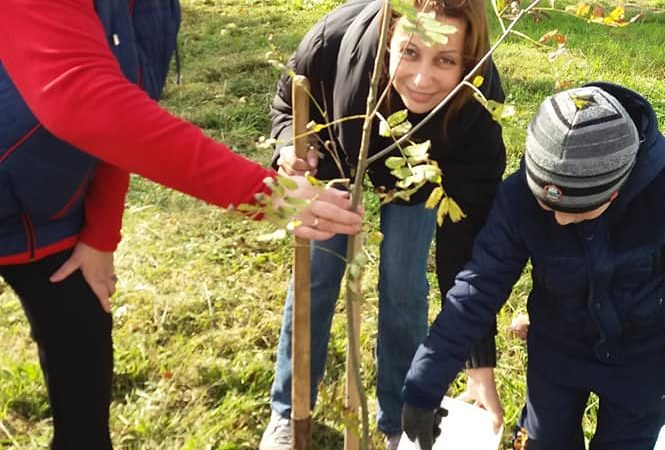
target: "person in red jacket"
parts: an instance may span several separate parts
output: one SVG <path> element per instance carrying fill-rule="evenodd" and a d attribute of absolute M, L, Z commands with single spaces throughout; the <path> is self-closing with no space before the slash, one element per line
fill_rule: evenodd
<path fill-rule="evenodd" d="M 0 15 L 0 237 L 0 274 L 19 296 L 39 348 L 40 362 L 45 376 L 54 423 L 53 450 L 106 450 L 112 448 L 108 424 L 113 361 L 109 299 L 115 289 L 113 253 L 120 239 L 121 220 L 130 171 L 221 207 L 254 202 L 257 193 L 272 194 L 263 181 L 276 173 L 231 152 L 227 147 L 205 136 L 199 128 L 168 113 L 157 104 L 175 42 L 180 16 L 179 1 L 87 0 L 7 0 Z M 312 200 L 299 217 L 303 225 L 294 231 L 303 238 L 326 239 L 337 233 L 357 233 L 362 215 L 351 211 L 347 194 L 336 190 L 319 191 L 297 176 L 298 187 L 291 195 Z"/>

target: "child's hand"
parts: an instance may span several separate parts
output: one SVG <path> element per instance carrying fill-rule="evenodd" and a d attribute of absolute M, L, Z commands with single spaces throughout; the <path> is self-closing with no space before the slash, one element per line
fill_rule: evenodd
<path fill-rule="evenodd" d="M 503 422 L 504 412 L 501 405 L 496 386 L 493 369 L 494 368 L 488 367 L 483 368 L 467 369 L 467 390 L 457 398 L 467 401 L 474 401 L 474 404 L 488 411 L 491 415 L 494 427 L 494 432 L 497 434 Z"/>
<path fill-rule="evenodd" d="M 509 333 L 517 337 L 522 340 L 526 340 L 530 323 L 529 318 L 527 314 L 519 314 L 514 317 L 509 327 Z"/>
<path fill-rule="evenodd" d="M 308 171 L 313 177 L 316 173 L 319 155 L 315 147 L 310 146 L 307 153 L 306 159 L 302 159 L 297 157 L 293 146 L 285 146 L 280 149 L 280 155 L 277 161 L 280 174 L 289 176 L 298 175 L 302 176 Z"/>
<path fill-rule="evenodd" d="M 49 279 L 52 282 L 56 283 L 64 280 L 77 270 L 81 270 L 83 277 L 99 300 L 102 307 L 106 312 L 110 313 L 110 298 L 115 291 L 116 279 L 114 272 L 113 252 L 106 252 L 97 250 L 79 241 L 75 247 L 71 256 L 57 271 L 53 273 Z"/>

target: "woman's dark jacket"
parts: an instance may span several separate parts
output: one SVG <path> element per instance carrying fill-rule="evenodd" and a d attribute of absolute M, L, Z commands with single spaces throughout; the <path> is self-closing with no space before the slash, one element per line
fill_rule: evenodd
<path fill-rule="evenodd" d="M 604 83 L 594 83 L 618 99 L 635 122 L 640 135 L 640 145 L 633 171 L 606 212 L 596 219 L 563 226 L 557 225 L 552 214 L 539 206 L 527 185 L 523 166 L 502 184 L 487 222 L 475 242 L 472 259 L 456 279 L 455 286 L 448 293 L 447 306 L 435 321 L 425 342 L 418 350 L 406 379 L 404 398 L 409 404 L 431 409 L 438 405 L 447 387 L 461 367 L 472 346 L 484 332 L 508 297 L 529 258 L 532 263 L 532 286 L 527 305 L 530 318 L 529 340 L 536 339 L 572 357 L 608 364 L 628 365 L 645 361 L 663 364 L 665 358 L 665 138 L 659 131 L 655 112 L 645 99 L 628 89 Z"/>
<path fill-rule="evenodd" d="M 422 127 L 412 138 L 417 142 L 431 139 L 430 157 L 438 162 L 443 172 L 443 184 L 448 195 L 460 204 L 467 217 L 456 225 L 447 220 L 437 231 L 437 274 L 442 292 L 446 292 L 453 283 L 454 276 L 470 258 L 473 239 L 486 219 L 493 198 L 505 168 L 505 150 L 499 125 L 493 121 L 489 113 L 475 101 L 470 100 L 449 124 L 446 137 L 443 136 L 441 114 Z M 310 119 L 322 124 L 342 118 L 365 113 L 366 101 L 377 48 L 382 0 L 351 0 L 324 17 L 304 37 L 289 64 L 296 73 L 309 77 L 313 97 L 327 114 L 325 119 L 313 103 L 310 109 Z M 327 179 L 351 176 L 357 161 L 362 129 L 362 120 L 350 120 L 318 133 L 322 140 L 333 140 L 342 161 L 344 174 L 340 174 L 330 155 L 320 160 L 317 177 Z M 284 75 L 279 83 L 272 110 L 272 136 L 284 145 L 292 140 L 291 79 Z M 496 68 L 491 63 L 484 75 L 485 81 L 481 89 L 488 98 L 503 102 L 504 95 Z M 385 166 L 383 160 L 379 160 L 368 169 L 373 185 L 392 188 L 396 180 Z M 393 141 L 379 137 L 377 119 L 372 135 L 370 155 L 388 146 Z M 425 202 L 432 186 L 420 189 L 411 199 L 411 203 Z M 394 110 L 403 109 L 398 96 L 394 96 Z M 416 124 L 422 116 L 411 114 L 409 120 Z"/>

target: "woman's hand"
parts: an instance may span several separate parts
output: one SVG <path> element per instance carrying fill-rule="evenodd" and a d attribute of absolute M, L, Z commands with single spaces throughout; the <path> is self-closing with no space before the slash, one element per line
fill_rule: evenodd
<path fill-rule="evenodd" d="M 493 368 L 489 367 L 482 368 L 467 369 L 467 390 L 458 397 L 463 400 L 473 400 L 475 405 L 479 406 L 487 410 L 490 414 L 492 418 L 495 433 L 497 434 L 503 422 L 504 412 L 500 403 L 494 376 Z"/>
<path fill-rule="evenodd" d="M 116 280 L 117 281 L 114 271 L 113 252 L 106 252 L 97 250 L 79 241 L 75 247 L 69 259 L 55 272 L 49 277 L 50 281 L 56 283 L 64 280 L 77 270 L 81 270 L 83 277 L 99 300 L 102 307 L 106 312 L 110 313 L 110 298 L 115 291 Z"/>
<path fill-rule="evenodd" d="M 290 178 L 298 184 L 297 189 L 290 191 L 289 196 L 312 201 L 302 211 L 297 218 L 302 223 L 292 231 L 298 237 L 305 239 L 326 240 L 339 233 L 351 235 L 360 232 L 364 211 L 361 207 L 358 212 L 350 211 L 351 206 L 350 195 L 347 191 L 331 188 L 322 188 L 313 186 L 303 177 L 295 176 Z M 283 199 L 277 198 L 273 200 L 273 204 L 279 206 Z"/>
<path fill-rule="evenodd" d="M 292 176 L 296 175 L 301 176 L 308 172 L 313 176 L 315 175 L 318 165 L 318 152 L 315 147 L 309 146 L 307 154 L 305 159 L 298 158 L 295 153 L 295 148 L 292 146 L 285 146 L 280 149 L 280 155 L 277 160 L 277 164 L 279 168 L 279 173 L 283 175 Z"/>

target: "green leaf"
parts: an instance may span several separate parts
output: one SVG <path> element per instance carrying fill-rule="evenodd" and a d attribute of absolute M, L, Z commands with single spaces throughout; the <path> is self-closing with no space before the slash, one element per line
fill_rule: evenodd
<path fill-rule="evenodd" d="M 399 168 L 391 171 L 391 174 L 400 180 L 402 180 L 410 176 L 412 173 L 411 169 L 407 167 L 401 167 Z"/>
<path fill-rule="evenodd" d="M 424 44 L 431 47 L 437 44 L 446 44 L 448 41 L 448 35 L 457 32 L 457 28 L 451 25 L 443 23 L 438 19 L 435 12 L 417 12 L 416 22 L 408 19 L 403 29 L 408 33 L 413 33 L 420 37 Z"/>
<path fill-rule="evenodd" d="M 405 166 L 406 162 L 405 158 L 392 156 L 387 158 L 385 162 L 385 166 L 393 170 L 398 169 L 404 166 Z"/>
<path fill-rule="evenodd" d="M 392 136 L 396 138 L 398 138 L 406 134 L 411 130 L 412 126 L 412 125 L 409 121 L 405 121 L 392 128 Z"/>
<path fill-rule="evenodd" d="M 413 5 L 413 4 L 408 2 L 404 0 L 391 0 L 391 6 L 394 11 L 403 16 L 410 16 L 415 17 L 418 11 Z"/>
<path fill-rule="evenodd" d="M 431 143 L 428 139 L 427 141 L 421 143 L 409 145 L 403 149 L 403 153 L 408 159 L 410 164 L 418 164 L 427 161 L 428 157 L 428 151 L 431 147 Z"/>
<path fill-rule="evenodd" d="M 391 129 L 386 121 L 381 121 L 379 125 L 379 135 L 386 138 L 391 137 Z"/>
<path fill-rule="evenodd" d="M 407 109 L 403 109 L 392 114 L 387 118 L 388 125 L 392 128 L 400 124 L 406 120 L 408 116 L 408 111 Z"/>
<path fill-rule="evenodd" d="M 505 104 L 492 100 L 484 100 L 481 104 L 485 107 L 495 121 L 504 126 L 508 121 L 508 119 L 512 118 L 515 114 L 516 110 L 514 105 L 509 105 Z"/>
<path fill-rule="evenodd" d="M 292 206 L 302 208 L 308 205 L 309 201 L 305 199 L 301 199 L 296 197 L 290 196 L 286 196 L 284 199 L 285 203 Z"/>
<path fill-rule="evenodd" d="M 291 178 L 280 175 L 277 175 L 277 183 L 284 188 L 293 191 L 293 190 L 297 190 L 298 186 L 297 182 Z"/>
<path fill-rule="evenodd" d="M 575 105 L 578 110 L 582 110 L 590 106 L 597 104 L 592 94 L 585 95 L 575 94 L 570 94 L 570 97 L 573 101 Z"/>
<path fill-rule="evenodd" d="M 391 128 L 387 122 L 381 121 L 379 125 L 379 134 L 383 137 L 393 137 L 398 138 L 409 132 L 408 131 L 412 128 L 412 124 L 407 120 L 400 123 Z"/>
<path fill-rule="evenodd" d="M 434 188 L 430 194 L 426 202 L 425 207 L 429 209 L 432 209 L 437 206 L 443 195 L 443 188 L 439 186 L 435 188 Z"/>

